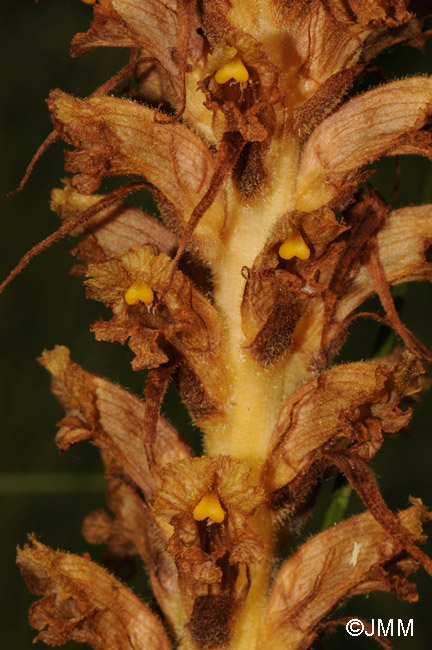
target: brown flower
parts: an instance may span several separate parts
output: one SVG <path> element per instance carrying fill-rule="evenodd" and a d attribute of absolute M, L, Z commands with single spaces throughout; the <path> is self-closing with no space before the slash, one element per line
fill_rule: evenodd
<path fill-rule="evenodd" d="M 264 494 L 262 488 L 248 484 L 247 480 L 250 470 L 246 463 L 225 456 L 196 458 L 171 464 L 164 470 L 162 483 L 155 495 L 154 510 L 157 515 L 162 517 L 172 525 L 174 530 L 167 548 L 176 560 L 180 572 L 184 578 L 191 579 L 199 584 L 209 584 L 226 580 L 227 576 L 222 565 L 217 562 L 226 555 L 230 564 L 250 564 L 260 561 L 264 543 L 249 528 L 248 521 L 260 504 L 264 503 Z M 219 501 L 219 507 L 202 501 L 210 495 L 214 495 L 213 499 Z"/>
<path fill-rule="evenodd" d="M 309 647 L 320 631 L 320 621 L 342 600 L 357 594 L 375 590 L 396 592 L 399 598 L 412 602 L 418 599 L 415 585 L 407 581 L 407 575 L 417 570 L 417 563 L 402 552 L 403 548 L 380 527 L 368 512 L 351 518 L 317 535 L 302 546 L 282 567 L 272 588 L 264 618 L 264 625 L 262 633 L 262 644 L 271 646 L 275 650 L 298 650 Z M 413 539 L 423 541 L 422 527 L 430 521 L 430 515 L 420 501 L 414 501 L 412 506 L 398 515 L 400 523 Z"/>
<path fill-rule="evenodd" d="M 419 376 L 424 372 L 420 363 L 407 352 L 398 363 L 359 362 L 337 366 L 311 379 L 289 397 L 281 408 L 273 435 L 272 448 L 266 467 L 266 477 L 268 488 L 273 494 L 274 504 L 286 503 L 292 513 L 304 502 L 317 479 L 329 465 L 324 455 L 332 449 L 350 449 L 350 452 L 367 460 L 373 458 L 383 443 L 383 431 L 394 434 L 408 425 L 412 414 L 410 409 L 403 411 L 397 406 L 404 396 L 413 395 L 421 390 Z"/>
<path fill-rule="evenodd" d="M 87 643 L 97 650 L 116 648 L 123 650 L 170 650 L 172 646 L 159 620 L 133 593 L 110 575 L 103 569 L 86 558 L 51 550 L 32 537 L 28 545 L 18 552 L 18 564 L 31 592 L 44 597 L 35 602 L 31 609 L 30 618 L 32 625 L 40 631 L 36 640 L 41 640 L 50 645 L 60 645 L 70 640 L 82 643 Z"/>
<path fill-rule="evenodd" d="M 136 369 L 156 367 L 170 358 L 177 359 L 172 352 L 173 347 L 181 358 L 178 380 L 182 393 L 197 421 L 222 416 L 228 397 L 225 377 L 224 350 L 220 320 L 214 308 L 185 275 L 177 270 L 172 278 L 173 263 L 166 254 L 152 255 L 148 247 L 133 247 L 121 257 L 90 265 L 89 270 L 90 278 L 87 282 L 87 296 L 101 301 L 113 309 L 114 317 L 109 323 L 101 321 L 92 326 L 98 339 L 124 342 L 128 337 L 130 346 L 137 356 L 132 365 Z M 129 305 L 125 298 L 129 288 L 143 283 L 151 288 L 157 299 L 161 295 L 161 302 L 156 304 L 154 309 L 142 303 Z M 192 386 L 197 393 L 194 397 Z"/>

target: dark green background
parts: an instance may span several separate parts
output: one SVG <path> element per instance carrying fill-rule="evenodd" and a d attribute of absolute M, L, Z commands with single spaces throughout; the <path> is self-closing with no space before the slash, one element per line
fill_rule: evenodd
<path fill-rule="evenodd" d="M 74 361 L 141 394 L 145 375 L 131 372 L 129 350 L 117 344 L 96 343 L 88 326 L 103 313 L 100 306 L 85 300 L 81 280 L 68 274 L 73 259 L 67 254 L 72 245 L 67 241 L 56 245 L 34 261 L 0 298 L 1 358 L 0 390 L 2 449 L 0 458 L 1 542 L 1 647 L 10 650 L 30 650 L 34 634 L 27 624 L 27 609 L 32 600 L 14 564 L 16 545 L 25 542 L 27 532 L 36 531 L 40 540 L 54 547 L 80 553 L 87 549 L 96 560 L 101 558 L 101 549 L 88 547 L 80 536 L 81 522 L 89 510 L 104 505 L 102 470 L 97 450 L 85 443 L 74 448 L 62 458 L 54 446 L 55 423 L 63 413 L 49 392 L 47 375 L 35 360 L 42 350 L 61 343 L 70 347 Z M 2 280 L 24 252 L 58 226 L 58 218 L 49 211 L 49 192 L 63 176 L 62 143 L 58 143 L 39 161 L 23 193 L 6 199 L 5 194 L 17 185 L 29 159 L 50 130 L 50 119 L 44 100 L 51 88 L 59 87 L 78 96 L 86 96 L 127 61 L 126 51 L 100 50 L 83 59 L 69 59 L 69 43 L 75 32 L 87 29 L 92 9 L 77 0 L 42 0 L 39 4 L 23 0 L 3 8 L 2 63 L 3 88 L 1 144 L 1 210 L 2 224 L 0 274 Z M 406 507 L 409 494 L 421 497 L 432 506 L 431 455 L 432 408 L 430 391 L 415 411 L 411 438 L 388 439 L 373 464 L 387 502 L 394 508 Z M 400 604 L 393 595 L 373 595 L 352 600 L 338 614 L 374 618 L 414 618 L 414 639 L 393 639 L 394 648 L 424 650 L 432 646 L 432 623 L 430 613 L 432 581 L 421 569 L 416 575 L 420 596 L 419 605 Z M 430 162 L 409 156 L 402 161 L 402 174 L 397 206 L 432 200 L 432 175 Z M 428 285 L 418 284 L 409 286 L 402 313 L 405 321 L 431 349 L 432 290 Z M 388 79 L 432 71 L 432 48 L 428 46 L 426 55 L 403 46 L 380 57 L 379 63 Z M 345 361 L 370 357 L 378 331 L 377 324 L 362 322 L 355 326 L 342 354 Z M 197 444 L 200 439 L 171 390 L 163 412 L 186 432 L 187 439 Z M 373 182 L 390 200 L 395 178 L 395 160 L 380 161 Z M 324 648 L 373 648 L 374 640 L 349 638 L 344 629 L 324 642 Z M 319 530 L 333 483 L 327 481 L 319 498 L 316 510 L 303 535 L 309 535 Z M 132 582 L 135 592 L 149 600 L 147 578 L 141 568 Z M 356 498 L 351 498 L 350 513 L 362 510 Z M 150 205 L 144 194 L 136 198 L 137 204 Z M 376 82 L 371 75 L 364 83 L 366 87 Z M 67 648 L 81 647 L 70 643 Z"/>

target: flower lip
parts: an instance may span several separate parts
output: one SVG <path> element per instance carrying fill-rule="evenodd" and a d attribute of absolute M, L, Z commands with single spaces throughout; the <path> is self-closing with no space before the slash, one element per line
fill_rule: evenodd
<path fill-rule="evenodd" d="M 214 523 L 221 523 L 225 518 L 225 512 L 222 507 L 217 492 L 207 492 L 202 497 L 193 510 L 193 516 L 195 520 L 202 521 L 207 518 L 211 519 Z"/>
<path fill-rule="evenodd" d="M 130 305 L 134 305 L 138 303 L 138 302 L 151 303 L 154 301 L 154 293 L 151 287 L 146 283 L 134 282 L 128 289 L 125 294 L 125 301 Z"/>
<path fill-rule="evenodd" d="M 278 253 L 281 258 L 288 260 L 297 257 L 302 260 L 307 260 L 310 256 L 310 250 L 299 230 L 295 231 L 280 245 Z"/>
<path fill-rule="evenodd" d="M 247 82 L 249 78 L 249 74 L 247 69 L 240 57 L 238 55 L 233 58 L 222 65 L 215 73 L 215 79 L 218 84 L 223 84 L 227 82 L 231 79 L 233 79 L 238 82 Z"/>

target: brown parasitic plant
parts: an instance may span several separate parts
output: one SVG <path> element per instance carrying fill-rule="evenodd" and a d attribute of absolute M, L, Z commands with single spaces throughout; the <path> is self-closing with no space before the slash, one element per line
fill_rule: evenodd
<path fill-rule="evenodd" d="M 418 595 L 408 576 L 421 564 L 432 576 L 432 560 L 418 548 L 431 517 L 419 498 L 397 515 L 386 506 L 369 463 L 388 435 L 407 428 L 412 410 L 399 407 L 403 399 L 416 397 L 424 385 L 424 364 L 432 362 L 432 355 L 399 318 L 389 286 L 431 277 L 432 205 L 393 209 L 367 182 L 370 164 L 382 156 L 416 154 L 431 157 L 432 77 L 403 78 L 360 93 L 357 84 L 379 53 L 399 42 L 421 48 L 427 37 L 428 2 L 418 0 L 84 0 L 95 12 L 89 30 L 73 38 L 72 56 L 85 55 L 96 47 L 130 47 L 130 63 L 85 100 L 54 89 L 48 101 L 54 128 L 34 159 L 59 137 L 69 145 L 66 155 L 67 182 L 52 192 L 51 206 L 63 221 L 61 228 L 30 251 L 2 285 L 2 289 L 33 256 L 67 233 L 78 236 L 76 273 L 86 276 L 86 295 L 112 310 L 112 317 L 91 326 L 97 340 L 127 342 L 134 354 L 133 369 L 148 370 L 144 401 L 73 363 L 65 347 L 44 352 L 40 360 L 52 377 L 52 390 L 66 411 L 55 442 L 62 453 L 84 439 L 99 447 L 106 467 L 108 509 L 89 513 L 82 530 L 89 543 L 108 544 L 116 555 L 139 555 L 146 564 L 160 617 L 115 578 L 89 559 L 49 549 L 33 537 L 17 556 L 20 569 L 32 592 L 42 597 L 32 605 L 30 619 L 40 639 L 54 646 L 73 639 L 101 650 L 198 650 L 206 648 L 304 650 L 344 621 L 328 619 L 342 599 L 380 589 L 412 602 Z M 365 511 L 317 534 L 281 563 L 281 544 L 309 512 L 314 493 L 327 475 L 341 472 L 365 503 Z M 393 328 L 404 345 L 383 358 L 331 366 L 355 320 L 367 316 Z M 174 383 L 203 437 L 204 455 L 195 458 L 178 431 L 159 414 L 169 381 Z M 161 221 L 123 201 L 144 186 L 155 194 Z M 105 177 L 137 176 L 108 195 L 96 194 Z M 373 293 L 379 296 L 383 314 L 357 311 Z"/>

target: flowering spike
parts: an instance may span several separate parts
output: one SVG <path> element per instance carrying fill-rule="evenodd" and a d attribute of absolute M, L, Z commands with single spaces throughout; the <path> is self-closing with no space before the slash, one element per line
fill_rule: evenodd
<path fill-rule="evenodd" d="M 224 84 L 231 79 L 240 82 L 247 82 L 249 78 L 249 74 L 247 69 L 239 56 L 235 56 L 234 58 L 228 61 L 219 68 L 215 74 L 215 79 L 218 84 Z"/>
<path fill-rule="evenodd" d="M 300 259 L 305 260 L 310 257 L 310 250 L 305 242 L 301 233 L 297 230 L 292 233 L 281 245 L 278 252 L 279 256 L 283 259 L 289 260 L 294 257 L 298 257 Z"/>
<path fill-rule="evenodd" d="M 225 513 L 220 503 L 217 493 L 213 492 L 209 492 L 204 495 L 195 507 L 193 511 L 193 516 L 196 520 L 201 521 L 208 517 L 208 518 L 217 523 L 221 523 L 225 518 Z"/>
<path fill-rule="evenodd" d="M 151 287 L 146 283 L 137 283 L 132 284 L 128 289 L 125 294 L 125 301 L 130 305 L 134 305 L 141 301 L 145 303 L 152 303 L 154 299 L 154 293 Z"/>
<path fill-rule="evenodd" d="M 83 531 L 88 543 L 106 543 L 115 559 L 138 554 L 146 564 L 159 611 L 171 633 L 173 645 L 158 620 L 130 591 L 85 558 L 48 550 L 35 540 L 19 554 L 20 567 L 32 590 L 43 597 L 31 607 L 30 621 L 39 631 L 38 639 L 57 646 L 69 639 L 105 649 L 115 640 L 123 650 L 151 645 L 160 649 L 290 650 L 313 647 L 316 638 L 345 620 L 323 621 L 342 599 L 373 589 L 394 592 L 411 603 L 418 597 L 407 576 L 420 564 L 432 575 L 432 561 L 417 547 L 432 516 L 418 499 L 398 515 L 388 509 L 368 465 L 389 435 L 407 428 L 412 410 L 398 407 L 403 398 L 416 396 L 424 386 L 421 358 L 431 362 L 432 356 L 399 319 L 389 286 L 432 277 L 432 204 L 393 210 L 372 186 L 358 187 L 371 172 L 370 165 L 381 157 L 420 154 L 432 159 L 432 76 L 408 77 L 362 91 L 376 54 L 402 41 L 420 48 L 428 35 L 426 3 L 406 0 L 359 0 L 239 1 L 82 0 L 93 8 L 90 27 L 73 38 L 71 54 L 78 57 L 103 46 L 129 49 L 128 63 L 83 100 L 55 88 L 48 99 L 54 129 L 31 161 L 20 189 L 37 159 L 58 136 L 67 142 L 66 171 L 71 175 L 64 191 L 54 191 L 52 205 L 64 223 L 59 230 L 29 251 L 0 288 L 0 292 L 34 256 L 68 233 L 84 238 L 72 251 L 84 262 L 73 273 L 87 273 L 86 295 L 113 311 L 109 320 L 99 319 L 91 328 L 97 340 L 128 343 L 133 370 L 149 370 L 143 400 L 71 362 L 65 347 L 43 354 L 41 361 L 52 375 L 52 389 L 66 410 L 55 442 L 62 453 L 79 441 L 90 441 L 101 449 L 107 478 L 109 513 L 99 509 L 86 518 Z M 369 511 L 342 522 L 346 503 L 339 507 L 340 488 L 333 492 L 322 530 L 282 563 L 284 541 L 306 518 L 311 496 L 330 471 L 341 472 L 348 481 L 341 490 L 356 490 Z M 356 318 L 367 315 L 394 329 L 409 350 L 389 352 L 394 340 L 389 336 L 378 355 L 387 358 L 330 366 Z M 162 415 L 163 399 L 171 380 L 202 434 L 203 456 L 197 457 Z M 161 221 L 122 201 L 131 193 L 146 188 L 156 197 Z M 144 178 L 126 184 L 105 197 L 95 194 L 106 178 Z M 385 315 L 356 310 L 374 292 L 380 298 Z"/>

